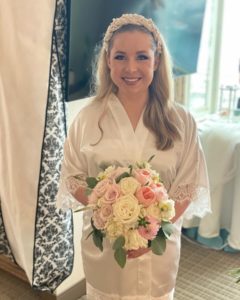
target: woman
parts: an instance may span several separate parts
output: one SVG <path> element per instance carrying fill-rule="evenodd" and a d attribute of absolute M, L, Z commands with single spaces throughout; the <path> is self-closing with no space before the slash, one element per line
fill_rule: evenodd
<path fill-rule="evenodd" d="M 104 245 L 104 251 L 100 252 L 94 245 L 91 239 L 86 239 L 91 229 L 90 221 L 91 213 L 85 212 L 83 218 L 82 254 L 84 270 L 87 282 L 87 291 L 88 299 L 122 299 L 126 300 L 141 299 L 173 299 L 174 290 L 180 255 L 180 238 L 183 212 L 188 208 L 188 215 L 196 214 L 201 216 L 208 211 L 208 180 L 202 151 L 198 140 L 195 122 L 189 113 L 179 106 L 173 103 L 173 83 L 170 60 L 165 43 L 158 30 L 151 20 L 135 14 L 127 14 L 113 20 L 106 32 L 97 65 L 96 95 L 90 99 L 90 103 L 81 110 L 71 126 L 66 140 L 61 182 L 58 198 L 61 206 L 74 209 L 79 203 L 86 205 L 88 200 L 84 192 L 85 188 L 84 179 L 88 176 L 96 176 L 101 170 L 99 165 L 117 163 L 124 166 L 137 161 L 148 160 L 153 154 L 152 167 L 159 172 L 160 176 L 168 190 L 170 197 L 175 200 L 176 215 L 173 220 L 175 230 L 167 244 L 167 248 L 163 256 L 156 256 L 151 251 L 143 250 L 129 251 L 126 266 L 122 269 L 116 264 L 110 244 L 106 241 Z M 82 180 L 77 180 L 72 176 L 81 174 Z M 201 197 L 203 190 L 205 197 Z"/>

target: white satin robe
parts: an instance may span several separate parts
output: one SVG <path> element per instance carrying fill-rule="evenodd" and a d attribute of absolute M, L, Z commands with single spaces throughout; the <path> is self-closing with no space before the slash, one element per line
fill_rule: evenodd
<path fill-rule="evenodd" d="M 181 132 L 182 140 L 175 143 L 174 148 L 166 151 L 156 150 L 154 137 L 144 125 L 142 115 L 134 132 L 127 114 L 122 105 L 115 95 L 112 95 L 108 101 L 107 110 L 102 122 L 102 126 L 104 133 L 102 140 L 97 145 L 91 146 L 100 138 L 100 132 L 97 123 L 102 111 L 102 103 L 90 100 L 90 103 L 81 110 L 71 125 L 65 145 L 65 154 L 62 169 L 62 175 L 60 187 L 57 199 L 59 206 L 65 208 L 75 208 L 80 204 L 71 197 L 69 191 L 72 192 L 78 187 L 78 183 L 71 179 L 72 175 L 80 174 L 84 176 L 96 176 L 101 170 L 99 166 L 104 162 L 110 164 L 119 163 L 123 166 L 137 161 L 148 160 L 152 155 L 156 155 L 151 163 L 152 167 L 159 172 L 161 177 L 168 189 L 170 195 L 174 200 L 179 201 L 190 198 L 192 202 L 187 213 L 189 218 L 194 214 L 202 217 L 209 209 L 208 180 L 204 158 L 197 134 L 195 123 L 190 114 L 185 111 L 182 107 L 176 106 L 174 112 L 176 121 Z M 173 291 L 177 274 L 180 255 L 180 240 L 182 217 L 174 224 L 175 230 L 167 244 L 167 249 L 162 256 L 155 255 L 150 252 L 134 259 L 129 259 L 122 270 L 114 259 L 113 252 L 109 243 L 105 240 L 103 253 L 94 245 L 91 237 L 86 239 L 91 229 L 90 221 L 91 215 L 89 211 L 83 214 L 82 256 L 84 270 L 87 282 L 88 299 L 100 300 L 121 299 L 126 300 L 173 299 L 166 295 Z"/>

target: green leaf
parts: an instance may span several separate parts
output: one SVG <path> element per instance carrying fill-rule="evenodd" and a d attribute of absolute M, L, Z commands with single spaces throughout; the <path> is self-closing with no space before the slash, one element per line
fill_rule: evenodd
<path fill-rule="evenodd" d="M 123 248 L 119 248 L 115 250 L 114 255 L 115 259 L 120 267 L 123 268 L 125 266 L 126 262 L 126 252 Z"/>
<path fill-rule="evenodd" d="M 230 275 L 237 278 L 238 277 L 240 277 L 240 268 L 236 268 L 229 271 L 229 273 Z"/>
<path fill-rule="evenodd" d="M 153 241 L 152 239 L 151 246 L 152 252 L 157 255 L 162 255 L 164 252 L 166 248 L 166 242 L 165 238 L 162 238 L 158 236 L 156 236 L 156 237 Z"/>
<path fill-rule="evenodd" d="M 132 174 L 133 167 L 134 166 L 130 165 L 128 166 L 130 171 L 129 172 L 130 177 Z"/>
<path fill-rule="evenodd" d="M 94 206 L 92 205 L 88 205 L 80 208 L 75 209 L 73 212 L 74 213 L 79 212 L 86 211 L 91 209 L 92 210 Z"/>
<path fill-rule="evenodd" d="M 116 183 L 118 183 L 122 180 L 121 179 L 128 177 L 130 177 L 130 174 L 127 172 L 125 172 L 123 173 L 116 178 Z"/>
<path fill-rule="evenodd" d="M 146 228 L 148 224 L 149 226 L 150 222 L 145 219 L 145 217 L 141 218 L 143 217 L 139 217 L 138 222 L 138 226 L 142 226 Z"/>
<path fill-rule="evenodd" d="M 103 240 L 103 236 L 99 235 L 97 231 L 95 230 L 94 230 L 92 235 L 93 239 L 93 241 L 96 247 L 100 249 L 102 252 L 103 250 L 103 244 L 102 246 Z"/>
<path fill-rule="evenodd" d="M 124 236 L 119 236 L 114 242 L 112 248 L 113 250 L 117 250 L 118 248 L 122 248 L 125 244 L 125 240 Z"/>
<path fill-rule="evenodd" d="M 166 237 L 167 238 L 169 239 L 171 234 L 173 233 L 174 229 L 173 224 L 168 222 L 163 222 L 161 223 L 161 227 L 163 231 L 163 232 Z"/>
<path fill-rule="evenodd" d="M 165 239 L 167 239 L 162 229 L 163 228 L 160 228 L 157 234 L 158 237 Z"/>
<path fill-rule="evenodd" d="M 92 188 L 89 188 L 89 187 L 85 189 L 85 195 L 88 196 L 92 193 Z"/>
<path fill-rule="evenodd" d="M 87 177 L 86 180 L 87 183 L 89 188 L 93 189 L 93 188 L 97 185 L 98 181 L 95 177 Z"/>
<path fill-rule="evenodd" d="M 87 235 L 86 240 L 91 236 L 89 235 L 92 235 L 94 231 L 95 230 L 93 230 Z"/>
<path fill-rule="evenodd" d="M 155 156 L 156 155 L 152 155 L 148 160 L 147 162 L 150 163 Z"/>
<path fill-rule="evenodd" d="M 237 283 L 239 283 L 240 281 L 240 268 L 236 268 L 234 269 L 233 269 L 229 271 L 229 275 L 230 275 L 237 279 L 236 282 Z"/>

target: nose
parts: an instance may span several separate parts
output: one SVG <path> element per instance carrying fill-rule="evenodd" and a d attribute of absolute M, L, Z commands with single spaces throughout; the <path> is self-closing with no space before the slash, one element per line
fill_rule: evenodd
<path fill-rule="evenodd" d="M 126 63 L 126 71 L 131 72 L 131 73 L 137 70 L 137 63 L 135 59 L 128 59 Z"/>

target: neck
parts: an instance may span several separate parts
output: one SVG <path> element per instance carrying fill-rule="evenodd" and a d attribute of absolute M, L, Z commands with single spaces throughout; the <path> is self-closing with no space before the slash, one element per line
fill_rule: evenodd
<path fill-rule="evenodd" d="M 127 114 L 132 125 L 134 132 L 139 122 L 141 115 L 147 103 L 148 99 L 148 94 L 143 97 L 143 95 L 130 95 L 132 94 L 124 95 L 123 95 L 119 93 L 117 95 L 119 100 L 122 104 Z"/>
<path fill-rule="evenodd" d="M 129 107 L 130 108 L 134 108 L 142 111 L 148 101 L 149 97 L 149 93 L 147 91 L 146 94 L 129 94 L 119 93 L 118 91 L 117 95 L 120 101 L 125 108 Z"/>

